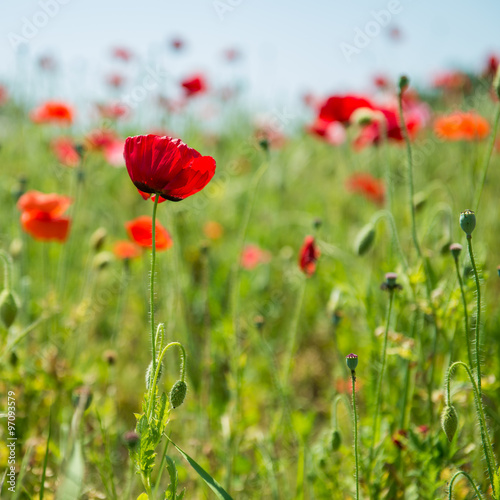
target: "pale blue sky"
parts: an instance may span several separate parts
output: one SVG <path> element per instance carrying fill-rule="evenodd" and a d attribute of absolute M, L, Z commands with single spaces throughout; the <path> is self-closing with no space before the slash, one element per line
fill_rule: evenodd
<path fill-rule="evenodd" d="M 233 78 L 246 82 L 249 96 L 266 102 L 295 100 L 305 91 L 313 91 L 323 95 L 330 91 L 360 90 L 366 88 L 373 74 L 384 73 L 395 76 L 403 72 L 411 75 L 414 81 L 425 82 L 437 71 L 448 68 L 480 69 L 488 52 L 500 52 L 500 2 L 496 0 L 364 0 L 352 1 L 324 0 L 310 1 L 288 0 L 184 0 L 175 2 L 164 0 L 38 0 L 10 1 L 4 0 L 0 9 L 0 80 L 13 77 L 17 54 L 11 45 L 12 34 L 22 36 L 23 18 L 34 21 L 33 17 L 43 11 L 41 5 L 46 2 L 56 4 L 58 10 L 27 44 L 30 56 L 50 52 L 63 61 L 70 73 L 87 73 L 87 85 L 94 86 L 108 70 L 110 46 L 124 45 L 141 54 L 144 60 L 162 55 L 175 79 L 196 70 L 206 71 L 211 79 L 219 82 Z M 369 38 L 369 43 L 348 62 L 341 51 L 341 43 L 354 44 L 355 28 L 363 30 L 370 21 L 372 32 L 376 31 L 374 11 L 387 10 L 392 1 L 398 4 L 397 13 L 391 15 L 390 27 L 399 27 L 403 38 L 397 44 L 388 37 L 388 27 L 382 27 L 379 34 Z M 243 52 L 244 58 L 230 69 L 222 60 L 221 50 L 234 46 Z M 167 47 L 167 40 L 178 35 L 188 42 L 185 54 L 172 54 Z M 42 14 L 38 19 L 39 24 L 44 22 Z"/>

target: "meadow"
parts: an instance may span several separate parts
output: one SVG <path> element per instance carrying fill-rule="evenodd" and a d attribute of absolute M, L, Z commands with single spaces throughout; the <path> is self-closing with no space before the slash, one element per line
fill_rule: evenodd
<path fill-rule="evenodd" d="M 284 123 L 278 115 L 258 124 L 250 113 L 205 89 L 202 78 L 184 82 L 186 102 L 121 109 L 111 98 L 89 122 L 76 126 L 72 105 L 56 100 L 32 104 L 0 91 L 0 255 L 5 276 L 0 297 L 0 391 L 3 397 L 0 430 L 1 498 L 25 499 L 351 499 L 500 498 L 497 443 L 500 437 L 500 267 L 498 217 L 500 150 L 496 135 L 500 111 L 498 83 L 491 68 L 482 75 L 451 73 L 431 87 L 415 89 L 405 77 L 398 82 L 379 81 L 370 96 L 336 95 L 305 99 L 302 115 Z M 125 138 L 148 134 L 176 137 L 216 163 L 215 176 L 198 192 L 180 201 L 153 202 L 140 196 L 122 159 Z M 223 116 L 217 129 L 205 126 L 195 99 L 210 99 Z M 153 292 L 151 288 L 152 236 L 156 243 Z M 152 235 L 153 208 L 159 225 Z M 154 321 L 151 326 L 151 292 L 154 298 Z"/>

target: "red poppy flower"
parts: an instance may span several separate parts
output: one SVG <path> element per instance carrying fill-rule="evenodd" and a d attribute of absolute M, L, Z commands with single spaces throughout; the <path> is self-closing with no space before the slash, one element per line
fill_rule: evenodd
<path fill-rule="evenodd" d="M 114 245 L 113 252 L 117 258 L 125 260 L 126 259 L 131 259 L 139 257 L 142 253 L 142 249 L 136 244 L 132 242 L 126 241 L 117 241 Z"/>
<path fill-rule="evenodd" d="M 89 132 L 85 137 L 85 141 L 89 149 L 93 150 L 102 151 L 108 147 L 112 146 L 117 139 L 117 134 L 113 130 L 107 129 L 98 130 L 100 129 Z"/>
<path fill-rule="evenodd" d="M 115 47 L 112 52 L 112 56 L 115 58 L 126 62 L 130 60 L 133 56 L 132 52 L 126 48 L 122 47 Z"/>
<path fill-rule="evenodd" d="M 62 125 L 70 125 L 73 121 L 74 113 L 71 107 L 65 103 L 56 101 L 47 101 L 32 111 L 30 115 L 33 122 L 38 123 L 52 123 Z"/>
<path fill-rule="evenodd" d="M 174 139 L 167 136 L 146 135 L 126 138 L 124 153 L 127 169 L 132 181 L 145 200 L 156 193 L 160 194 L 160 200 L 180 201 L 198 192 L 205 187 L 212 178 L 215 172 L 216 166 L 215 160 L 209 156 L 202 156 L 194 149 L 190 148 L 179 139 Z"/>
<path fill-rule="evenodd" d="M 124 224 L 130 237 L 137 245 L 148 248 L 152 248 L 152 218 L 148 216 L 140 216 Z M 167 250 L 172 246 L 173 242 L 167 230 L 156 220 L 155 229 L 156 250 Z"/>
<path fill-rule="evenodd" d="M 244 269 L 249 270 L 256 268 L 259 264 L 266 263 L 270 261 L 271 256 L 270 252 L 263 250 L 256 245 L 249 244 L 251 245 L 246 245 L 241 256 L 241 265 Z"/>
<path fill-rule="evenodd" d="M 374 107 L 372 103 L 363 97 L 348 95 L 346 96 L 333 96 L 327 99 L 321 107 L 320 109 L 318 119 L 328 122 L 338 121 L 344 124 L 348 124 L 352 114 L 359 108 L 366 108 L 373 109 Z"/>
<path fill-rule="evenodd" d="M 488 78 L 494 78 L 496 74 L 499 63 L 500 57 L 494 54 L 491 54 L 488 58 L 486 66 L 483 75 Z"/>
<path fill-rule="evenodd" d="M 61 164 L 68 167 L 75 167 L 79 164 L 80 160 L 80 155 L 78 152 L 72 139 L 63 137 L 60 137 L 51 142 L 51 146 L 52 150 Z"/>
<path fill-rule="evenodd" d="M 179 50 L 183 49 L 185 44 L 183 40 L 179 38 L 175 38 L 171 40 L 170 44 L 173 49 L 178 51 Z"/>
<path fill-rule="evenodd" d="M 379 205 L 383 204 L 385 197 L 385 188 L 382 181 L 373 177 L 371 174 L 365 173 L 356 173 L 349 177 L 346 183 L 347 189 L 351 191 L 362 195 L 369 200 Z"/>
<path fill-rule="evenodd" d="M 21 224 L 24 230 L 36 239 L 44 241 L 54 240 L 63 242 L 67 239 L 70 225 L 70 218 L 61 215 L 68 207 L 72 200 L 68 197 L 59 195 L 54 193 L 50 194 L 46 194 L 36 191 L 29 191 L 20 197 L 17 204 L 18 208 L 22 211 L 21 218 Z"/>
<path fill-rule="evenodd" d="M 105 146 L 103 150 L 104 156 L 107 162 L 114 167 L 124 167 L 125 165 L 123 156 L 123 152 L 125 141 L 121 139 L 116 139 L 111 143 Z"/>
<path fill-rule="evenodd" d="M 456 112 L 448 115 L 437 118 L 434 124 L 434 131 L 437 136 L 444 140 L 456 141 L 463 140 L 470 141 L 483 139 L 488 136 L 490 129 L 488 121 L 476 113 L 472 112 L 467 113 L 463 112 Z"/>
<path fill-rule="evenodd" d="M 8 98 L 8 94 L 7 90 L 4 86 L 0 85 L 0 106 L 1 106 L 7 102 Z"/>
<path fill-rule="evenodd" d="M 126 105 L 116 102 L 117 103 L 102 104 L 98 104 L 97 108 L 102 118 L 106 118 L 114 120 L 125 117 L 128 113 L 129 109 Z"/>
<path fill-rule="evenodd" d="M 198 94 L 204 93 L 207 89 L 207 84 L 203 75 L 194 75 L 194 76 L 187 78 L 181 82 L 181 86 L 183 87 L 185 91 L 186 97 L 191 97 Z"/>
<path fill-rule="evenodd" d="M 117 89 L 121 88 L 124 84 L 126 80 L 126 79 L 123 75 L 117 74 L 111 74 L 106 77 L 106 83 L 110 86 Z"/>
<path fill-rule="evenodd" d="M 308 276 L 312 276 L 314 274 L 316 267 L 316 262 L 320 255 L 320 250 L 316 247 L 314 237 L 312 236 L 306 236 L 302 247 L 299 256 L 299 266 L 302 271 Z"/>
<path fill-rule="evenodd" d="M 53 71 L 57 69 L 57 64 L 55 60 L 52 56 L 48 55 L 44 55 L 39 58 L 38 63 L 40 68 L 45 71 Z"/>

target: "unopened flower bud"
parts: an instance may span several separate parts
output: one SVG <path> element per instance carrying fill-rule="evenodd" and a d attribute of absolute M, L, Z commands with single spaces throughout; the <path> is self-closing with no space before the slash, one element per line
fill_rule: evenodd
<path fill-rule="evenodd" d="M 313 221 L 313 228 L 317 230 L 318 229 L 322 226 L 322 219 L 318 217 L 316 217 Z"/>
<path fill-rule="evenodd" d="M 390 272 L 385 274 L 385 282 L 381 284 L 381 289 L 383 290 L 387 290 L 391 292 L 395 290 L 401 290 L 402 286 L 401 285 L 397 283 L 397 274 L 393 272 Z"/>
<path fill-rule="evenodd" d="M 355 354 L 351 353 L 346 356 L 346 361 L 348 368 L 352 371 L 354 371 L 356 368 L 358 364 L 358 356 Z"/>
<path fill-rule="evenodd" d="M 371 248 L 375 240 L 376 233 L 373 224 L 369 223 L 361 229 L 356 237 L 354 245 L 354 249 L 357 255 L 361 256 L 367 253 Z"/>
<path fill-rule="evenodd" d="M 406 75 L 402 75 L 399 80 L 398 84 L 400 92 L 403 93 L 408 87 L 410 82 L 409 79 Z"/>
<path fill-rule="evenodd" d="M 447 405 L 443 410 L 441 417 L 441 425 L 449 441 L 451 442 L 456 432 L 458 425 L 458 418 L 457 413 L 453 405 Z"/>
<path fill-rule="evenodd" d="M 131 450 L 135 450 L 139 444 L 140 438 L 139 434 L 135 431 L 127 431 L 123 436 L 123 440 L 126 446 Z"/>
<path fill-rule="evenodd" d="M 184 401 L 187 391 L 187 386 L 185 382 L 179 379 L 173 386 L 170 392 L 169 397 L 170 404 L 172 405 L 172 408 L 176 408 L 180 406 Z"/>
<path fill-rule="evenodd" d="M 474 229 L 476 225 L 476 218 L 474 212 L 470 210 L 466 210 L 460 213 L 460 225 L 462 229 L 466 234 L 468 236 L 470 236 Z"/>
<path fill-rule="evenodd" d="M 342 438 L 339 430 L 338 429 L 334 429 L 331 434 L 329 442 L 331 452 L 332 451 L 333 452 L 337 451 L 340 447 L 342 440 Z"/>
<path fill-rule="evenodd" d="M 457 243 L 454 243 L 450 245 L 449 249 L 452 255 L 455 259 L 458 259 L 460 254 L 462 250 L 462 245 L 461 245 Z"/>
<path fill-rule="evenodd" d="M 259 331 L 260 329 L 261 331 L 265 324 L 265 318 L 261 315 L 259 315 L 254 318 L 254 324 L 255 326 Z"/>
<path fill-rule="evenodd" d="M 107 236 L 107 232 L 105 228 L 101 227 L 100 227 L 91 235 L 90 240 L 90 246 L 95 252 L 99 252 L 102 248 L 105 242 Z"/>
<path fill-rule="evenodd" d="M 9 247 L 9 252 L 13 259 L 18 259 L 20 256 L 22 252 L 23 248 L 23 244 L 21 239 L 20 238 L 17 238 L 13 239 Z"/>
<path fill-rule="evenodd" d="M 105 252 L 100 252 L 94 256 L 94 258 L 92 262 L 92 265 L 95 270 L 100 271 L 104 269 L 110 265 L 114 259 L 114 255 L 110 252 L 104 251 Z"/>
<path fill-rule="evenodd" d="M 6 328 L 9 328 L 13 323 L 17 315 L 18 309 L 17 300 L 13 294 L 10 290 L 4 289 L 0 294 L 0 317 Z"/>

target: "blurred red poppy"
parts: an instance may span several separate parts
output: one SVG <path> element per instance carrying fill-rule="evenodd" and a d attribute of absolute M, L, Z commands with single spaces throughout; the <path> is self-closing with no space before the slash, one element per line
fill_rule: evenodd
<path fill-rule="evenodd" d="M 255 268 L 260 264 L 266 263 L 270 261 L 271 257 L 270 252 L 263 250 L 256 245 L 250 244 L 245 246 L 241 256 L 241 266 L 247 270 L 251 270 Z"/>
<path fill-rule="evenodd" d="M 0 85 L 0 106 L 6 103 L 8 99 L 8 94 L 7 90 L 4 86 Z"/>
<path fill-rule="evenodd" d="M 126 138 L 124 156 L 128 172 L 132 181 L 145 200 L 157 193 L 160 195 L 160 202 L 165 200 L 180 201 L 202 190 L 212 178 L 215 172 L 216 166 L 215 160 L 209 156 L 202 156 L 194 149 L 190 148 L 180 140 L 165 136 L 147 135 Z"/>
<path fill-rule="evenodd" d="M 39 58 L 38 63 L 40 68 L 45 71 L 55 71 L 57 68 L 57 64 L 55 60 L 52 56 L 48 55 L 44 55 Z"/>
<path fill-rule="evenodd" d="M 171 40 L 170 44 L 173 49 L 177 51 L 183 49 L 185 45 L 184 41 L 182 39 L 178 38 L 175 38 Z"/>
<path fill-rule="evenodd" d="M 121 88 L 124 84 L 126 80 L 126 78 L 122 75 L 116 73 L 114 74 L 108 75 L 106 78 L 106 83 L 112 87 L 117 89 Z"/>
<path fill-rule="evenodd" d="M 97 108 L 101 117 L 109 119 L 114 120 L 127 116 L 129 109 L 126 105 L 118 102 L 113 103 L 105 104 L 97 104 Z"/>
<path fill-rule="evenodd" d="M 181 85 L 184 89 L 186 97 L 191 97 L 206 92 L 207 88 L 207 84 L 205 79 L 203 75 L 199 74 L 185 79 L 181 82 Z"/>
<path fill-rule="evenodd" d="M 461 91 L 469 88 L 471 84 L 469 76 L 461 72 L 457 71 L 448 71 L 437 74 L 434 78 L 433 83 L 433 87 L 448 91 Z"/>
<path fill-rule="evenodd" d="M 33 110 L 30 114 L 32 121 L 36 123 L 52 123 L 60 125 L 70 125 L 73 121 L 74 117 L 74 113 L 71 107 L 65 103 L 57 101 L 48 101 Z"/>
<path fill-rule="evenodd" d="M 434 124 L 434 131 L 437 136 L 444 140 L 457 141 L 461 140 L 470 141 L 483 139 L 489 135 L 490 129 L 488 121 L 474 112 L 455 112 L 448 115 L 437 118 Z"/>
<path fill-rule="evenodd" d="M 346 184 L 347 189 L 351 191 L 362 195 L 367 199 L 378 205 L 382 205 L 384 203 L 385 195 L 385 188 L 382 181 L 373 177 L 370 173 L 355 173 L 348 178 Z"/>
<path fill-rule="evenodd" d="M 79 164 L 80 160 L 80 156 L 72 139 L 64 137 L 60 137 L 53 140 L 51 144 L 52 150 L 61 164 L 68 167 L 75 167 Z"/>
<path fill-rule="evenodd" d="M 131 51 L 126 48 L 122 47 L 115 47 L 112 51 L 112 56 L 115 58 L 126 62 L 132 59 L 133 55 Z"/>
<path fill-rule="evenodd" d="M 374 106 L 371 102 L 364 98 L 351 95 L 345 96 L 333 96 L 327 99 L 321 107 L 318 116 L 319 120 L 322 120 L 328 122 L 338 121 L 344 124 L 348 124 L 352 114 L 359 108 L 368 108 L 373 110 Z"/>
<path fill-rule="evenodd" d="M 98 129 L 90 132 L 86 135 L 85 140 L 87 146 L 91 150 L 103 151 L 108 147 L 112 146 L 114 142 L 118 139 L 116 132 L 110 129 Z"/>
<path fill-rule="evenodd" d="M 140 216 L 124 224 L 126 228 L 130 238 L 138 245 L 142 247 L 152 248 L 152 217 L 146 216 Z M 173 242 L 167 231 L 157 220 L 155 226 L 156 230 L 155 232 L 156 250 L 160 251 L 169 249 L 172 246 Z"/>
<path fill-rule="evenodd" d="M 141 247 L 136 244 L 132 242 L 127 241 L 117 241 L 114 245 L 113 252 L 117 258 L 125 260 L 126 259 L 131 259 L 139 257 L 142 253 Z"/>
<path fill-rule="evenodd" d="M 494 54 L 491 54 L 488 58 L 485 69 L 483 73 L 485 77 L 490 78 L 494 78 L 496 74 L 499 63 L 500 57 Z"/>
<path fill-rule="evenodd" d="M 237 60 L 241 58 L 241 53 L 237 50 L 233 48 L 229 48 L 231 49 L 227 49 L 224 51 L 224 55 L 225 59 L 229 62 L 232 62 Z"/>
<path fill-rule="evenodd" d="M 21 218 L 21 224 L 24 230 L 36 239 L 44 241 L 49 241 L 53 240 L 63 242 L 67 239 L 69 233 L 70 223 L 70 218 L 62 215 L 71 203 L 71 198 L 53 193 L 51 194 L 46 194 L 36 191 L 28 191 L 18 199 L 17 207 L 22 211 Z"/>
<path fill-rule="evenodd" d="M 306 236 L 302 247 L 300 251 L 299 258 L 299 266 L 302 271 L 308 276 L 312 276 L 314 274 L 316 267 L 316 262 L 320 255 L 320 250 L 316 247 L 314 237 L 312 236 Z"/>

